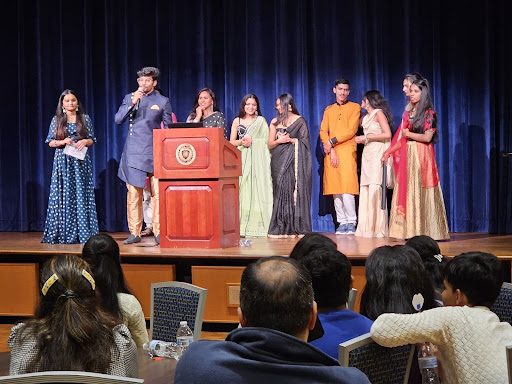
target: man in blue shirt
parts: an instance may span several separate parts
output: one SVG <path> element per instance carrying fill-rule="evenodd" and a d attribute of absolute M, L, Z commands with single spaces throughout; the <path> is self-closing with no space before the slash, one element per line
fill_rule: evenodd
<path fill-rule="evenodd" d="M 140 243 L 143 218 L 142 208 L 143 190 L 146 183 L 146 177 L 150 178 L 153 214 L 153 229 L 156 243 L 159 244 L 160 227 L 159 222 L 159 204 L 158 181 L 153 175 L 153 129 L 160 129 L 162 120 L 166 128 L 172 121 L 172 109 L 169 99 L 155 91 L 159 74 L 159 69 L 152 67 L 145 67 L 138 71 L 138 90 L 126 95 L 115 117 L 116 124 L 121 124 L 129 118 L 129 131 L 119 165 L 118 177 L 125 182 L 128 190 L 127 195 L 127 216 L 130 235 L 123 243 L 127 244 Z"/>
<path fill-rule="evenodd" d="M 353 282 L 353 277 L 351 273 L 351 264 L 345 255 L 336 250 L 328 248 L 313 250 L 300 261 L 310 273 L 316 301 L 318 306 L 318 317 L 324 330 L 324 336 L 311 342 L 311 344 L 332 357 L 338 360 L 339 344 L 369 332 L 373 322 L 367 318 L 346 308 L 347 299 Z"/>

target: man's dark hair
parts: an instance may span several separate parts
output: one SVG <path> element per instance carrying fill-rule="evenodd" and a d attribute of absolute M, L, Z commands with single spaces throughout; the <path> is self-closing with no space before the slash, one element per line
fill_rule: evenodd
<path fill-rule="evenodd" d="M 303 238 L 298 241 L 291 252 L 289 257 L 298 261 L 300 261 L 306 256 L 314 250 L 321 248 L 328 248 L 333 250 L 337 250 L 337 246 L 335 242 L 331 239 L 319 233 L 314 232 L 306 233 Z"/>
<path fill-rule="evenodd" d="M 152 80 L 157 80 L 159 76 L 160 73 L 158 68 L 152 67 L 145 67 L 143 68 L 137 72 L 138 77 L 146 76 L 150 76 L 154 79 Z"/>
<path fill-rule="evenodd" d="M 292 335 L 297 335 L 307 329 L 314 299 L 313 290 L 310 275 L 304 267 L 292 259 L 278 256 L 261 259 L 245 268 L 241 278 L 240 297 L 240 307 L 248 326 L 274 329 Z"/>
<path fill-rule="evenodd" d="M 350 84 L 349 80 L 343 77 L 342 77 L 340 78 L 339 78 L 335 80 L 335 84 L 334 87 L 337 87 L 337 85 L 342 84 L 347 84 L 350 88 Z"/>
<path fill-rule="evenodd" d="M 314 250 L 303 258 L 301 262 L 309 272 L 311 276 L 315 299 L 319 307 L 326 308 L 330 308 L 339 307 L 345 305 L 347 301 L 351 283 L 351 265 L 347 257 L 341 252 L 327 248 Z"/>
<path fill-rule="evenodd" d="M 460 289 L 466 296 L 470 305 L 475 306 L 484 306 L 491 308 L 499 294 L 504 277 L 502 265 L 499 259 L 492 254 L 480 252 L 467 252 L 455 257 L 449 261 L 444 271 L 444 279 L 452 286 L 453 290 Z"/>

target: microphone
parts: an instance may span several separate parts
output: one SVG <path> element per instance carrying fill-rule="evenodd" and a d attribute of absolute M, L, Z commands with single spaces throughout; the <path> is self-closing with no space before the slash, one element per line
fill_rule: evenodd
<path fill-rule="evenodd" d="M 138 99 L 136 104 L 134 108 L 134 111 L 137 111 L 139 109 L 140 101 L 142 99 Z M 139 86 L 138 91 L 141 91 L 141 93 L 143 89 L 144 88 L 140 87 Z"/>

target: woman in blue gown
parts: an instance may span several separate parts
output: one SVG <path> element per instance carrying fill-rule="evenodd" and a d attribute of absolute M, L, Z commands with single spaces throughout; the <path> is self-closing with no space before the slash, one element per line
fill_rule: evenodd
<path fill-rule="evenodd" d="M 89 147 L 96 142 L 92 122 L 89 116 L 85 114 L 77 96 L 74 91 L 67 89 L 60 95 L 56 114 L 52 119 L 47 137 L 45 142 L 55 150 L 46 220 L 42 243 L 59 244 L 68 244 L 85 243 L 89 237 L 98 233 L 98 226 L 91 163 L 88 152 L 82 160 L 63 152 L 66 147 L 71 146 L 80 151 L 85 147 Z"/>

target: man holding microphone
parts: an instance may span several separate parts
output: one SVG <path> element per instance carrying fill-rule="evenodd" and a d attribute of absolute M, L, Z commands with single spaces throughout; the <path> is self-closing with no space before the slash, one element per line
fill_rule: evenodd
<path fill-rule="evenodd" d="M 115 116 L 115 124 L 121 124 L 129 118 L 129 131 L 119 165 L 118 177 L 126 183 L 127 189 L 127 216 L 130 235 L 123 243 L 131 244 L 140 242 L 143 219 L 142 207 L 143 191 L 147 176 L 150 180 L 153 215 L 153 229 L 156 243 L 160 244 L 159 205 L 158 180 L 153 176 L 153 129 L 160 129 L 162 120 L 166 128 L 172 121 L 172 109 L 169 99 L 155 91 L 160 70 L 154 67 L 143 67 L 137 74 L 139 87 L 137 91 L 125 95 L 124 99 Z"/>

